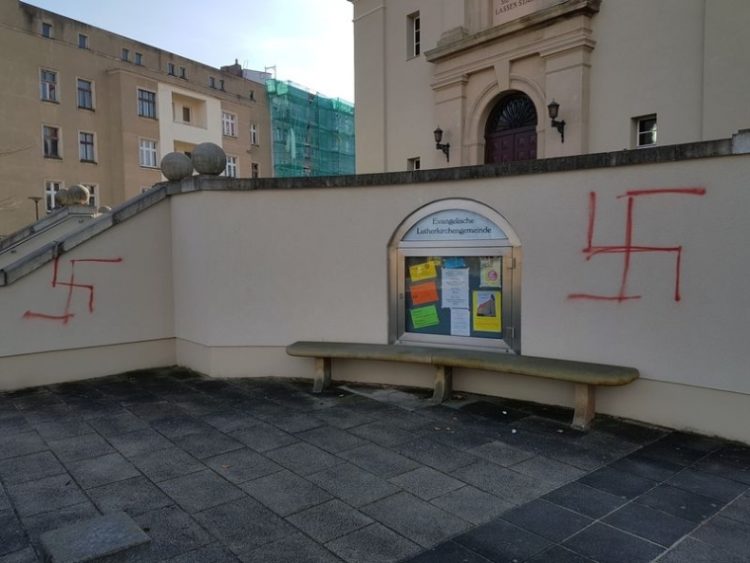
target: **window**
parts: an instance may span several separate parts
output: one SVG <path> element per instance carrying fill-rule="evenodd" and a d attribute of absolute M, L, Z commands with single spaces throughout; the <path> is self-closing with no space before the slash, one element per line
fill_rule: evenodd
<path fill-rule="evenodd" d="M 408 32 L 407 41 L 407 57 L 411 58 L 419 56 L 421 52 L 421 25 L 419 12 L 416 12 L 407 16 L 407 28 Z"/>
<path fill-rule="evenodd" d="M 40 91 L 41 99 L 45 101 L 58 102 L 57 89 L 57 73 L 53 71 L 41 69 Z"/>
<path fill-rule="evenodd" d="M 187 78 L 186 68 L 181 66 L 180 69 L 180 78 L 184 79 L 188 79 Z"/>
<path fill-rule="evenodd" d="M 125 48 L 122 48 L 121 53 L 121 60 L 128 62 L 129 60 L 129 56 L 130 54 L 129 49 Z"/>
<path fill-rule="evenodd" d="M 47 214 L 56 208 L 55 195 L 62 189 L 63 185 L 62 181 L 53 180 L 49 180 L 45 182 L 45 190 L 44 195 L 45 207 Z"/>
<path fill-rule="evenodd" d="M 225 84 L 223 79 L 220 79 L 219 82 L 219 89 L 222 91 L 226 90 L 225 89 Z"/>
<path fill-rule="evenodd" d="M 255 91 L 250 89 L 249 96 L 250 101 L 255 101 Z"/>
<path fill-rule="evenodd" d="M 236 131 L 237 115 L 227 112 L 222 112 L 222 123 L 223 135 L 227 136 L 236 137 Z"/>
<path fill-rule="evenodd" d="M 43 126 L 43 153 L 45 158 L 61 158 L 60 149 L 60 131 L 58 127 L 48 126 Z"/>
<path fill-rule="evenodd" d="M 420 170 L 421 166 L 421 161 L 419 157 L 415 157 L 407 160 L 407 170 L 409 171 L 413 171 Z"/>
<path fill-rule="evenodd" d="M 252 168 L 251 177 L 254 178 L 258 178 L 259 176 L 259 164 L 257 163 L 252 163 L 251 168 Z"/>
<path fill-rule="evenodd" d="M 216 81 L 215 77 L 211 76 L 209 76 L 209 87 L 212 88 L 216 88 Z"/>
<path fill-rule="evenodd" d="M 478 203 L 463 199 L 436 201 L 418 210 L 399 227 L 389 249 L 390 272 L 395 283 L 392 289 L 389 338 L 391 342 L 454 345 L 464 347 L 490 348 L 520 353 L 520 242 L 510 226 L 497 212 Z"/>
<path fill-rule="evenodd" d="M 149 118 L 156 119 L 156 93 L 142 89 L 138 89 L 138 115 Z"/>
<path fill-rule="evenodd" d="M 85 162 L 95 162 L 95 151 L 94 134 L 89 132 L 79 132 L 79 153 L 80 161 Z"/>
<path fill-rule="evenodd" d="M 140 66 L 143 65 L 143 57 L 142 53 L 136 52 L 135 51 L 134 60 L 135 64 Z"/>
<path fill-rule="evenodd" d="M 657 118 L 655 114 L 634 119 L 635 125 L 635 131 L 636 141 L 635 145 L 637 148 L 642 147 L 654 146 L 657 142 Z"/>
<path fill-rule="evenodd" d="M 238 164 L 237 157 L 233 156 L 227 155 L 227 161 L 226 165 L 225 174 L 228 177 L 234 177 L 234 178 L 238 177 Z"/>
<path fill-rule="evenodd" d="M 174 63 L 167 63 L 167 73 L 170 75 L 175 76 L 175 67 Z"/>
<path fill-rule="evenodd" d="M 190 123 L 191 119 L 191 115 L 190 108 L 188 107 L 183 106 L 182 109 L 182 121 L 186 123 Z"/>
<path fill-rule="evenodd" d="M 89 39 L 87 35 L 80 33 L 78 35 L 78 47 L 82 49 L 88 49 L 89 47 Z"/>
<path fill-rule="evenodd" d="M 92 82 L 84 79 L 77 79 L 77 100 L 79 108 L 92 110 L 94 108 L 93 101 L 93 86 Z"/>
<path fill-rule="evenodd" d="M 42 23 L 41 33 L 43 37 L 48 38 L 54 38 L 54 32 L 53 25 L 49 23 L 45 22 Z"/>
<path fill-rule="evenodd" d="M 98 208 L 98 199 L 97 184 L 82 184 L 89 190 L 90 198 L 89 196 L 88 206 L 94 208 Z"/>
<path fill-rule="evenodd" d="M 252 145 L 257 145 L 259 144 L 258 139 L 259 138 L 258 133 L 258 129 L 257 124 L 253 123 L 250 126 L 250 140 Z"/>
<path fill-rule="evenodd" d="M 158 166 L 158 160 L 157 143 L 155 140 L 145 139 L 139 139 L 139 166 L 155 168 Z"/>

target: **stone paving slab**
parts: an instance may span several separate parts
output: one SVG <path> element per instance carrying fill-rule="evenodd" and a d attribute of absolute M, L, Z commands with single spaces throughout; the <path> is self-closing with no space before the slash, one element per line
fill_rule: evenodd
<path fill-rule="evenodd" d="M 40 538 L 41 550 L 45 558 L 56 563 L 78 563 L 84 561 L 103 560 L 127 551 L 128 555 L 151 541 L 148 535 L 125 513 L 115 512 L 46 532 Z"/>
<path fill-rule="evenodd" d="M 424 392 L 366 387 L 336 387 L 313 396 L 310 383 L 276 379 L 213 380 L 182 368 L 165 368 L 0 394 L 0 563 L 41 562 L 40 538 L 45 532 L 115 512 L 126 511 L 150 540 L 144 552 L 124 560 L 142 562 L 365 562 L 428 561 L 572 563 L 657 561 L 665 563 L 706 562 L 736 563 L 750 560 L 750 446 L 606 417 L 597 417 L 587 433 L 569 430 L 570 409 L 497 398 L 466 395 L 435 407 Z"/>

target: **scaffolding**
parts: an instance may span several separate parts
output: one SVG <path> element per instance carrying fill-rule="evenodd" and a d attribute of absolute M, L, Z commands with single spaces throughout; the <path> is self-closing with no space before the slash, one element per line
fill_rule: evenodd
<path fill-rule="evenodd" d="M 273 139 L 274 176 L 279 177 L 292 177 L 355 174 L 355 164 L 354 105 L 337 98 L 329 98 L 308 91 L 289 82 L 268 79 L 266 85 L 270 107 Z"/>

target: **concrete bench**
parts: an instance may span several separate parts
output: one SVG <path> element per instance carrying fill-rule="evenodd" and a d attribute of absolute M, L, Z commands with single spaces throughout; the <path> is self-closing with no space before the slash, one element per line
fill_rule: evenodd
<path fill-rule="evenodd" d="M 390 345 L 358 343 L 300 341 L 289 345 L 286 350 L 290 356 L 315 358 L 314 392 L 319 393 L 331 383 L 331 359 L 353 359 L 415 363 L 435 366 L 434 392 L 432 400 L 439 403 L 448 398 L 452 391 L 452 368 L 457 367 L 528 376 L 571 382 L 575 384 L 575 406 L 573 428 L 586 429 L 595 415 L 595 386 L 600 385 L 612 386 L 629 384 L 640 376 L 635 368 L 547 358 L 515 355 L 489 351 L 395 344 Z"/>

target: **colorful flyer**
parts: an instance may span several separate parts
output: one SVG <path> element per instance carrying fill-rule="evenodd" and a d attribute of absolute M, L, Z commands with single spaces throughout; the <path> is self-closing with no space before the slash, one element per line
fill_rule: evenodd
<path fill-rule="evenodd" d="M 430 281 L 412 285 L 410 289 L 412 304 L 416 305 L 420 305 L 437 301 L 439 300 L 436 281 Z"/>
<path fill-rule="evenodd" d="M 480 291 L 473 291 L 473 309 L 472 322 L 474 331 L 500 333 L 502 329 L 501 300 L 501 293 L 498 291 Z"/>
<path fill-rule="evenodd" d="M 410 309 L 410 315 L 414 329 L 419 329 L 437 325 L 439 324 L 439 319 L 436 306 L 434 305 L 430 305 L 428 306 Z"/>
<path fill-rule="evenodd" d="M 409 268 L 410 277 L 412 282 L 415 282 L 435 278 L 437 274 L 435 263 L 433 260 L 429 260 L 429 261 L 411 266 Z"/>
<path fill-rule="evenodd" d="M 451 322 L 450 329 L 450 334 L 457 336 L 470 336 L 470 313 L 469 309 L 454 309 L 456 308 L 450 310 L 450 318 Z"/>
<path fill-rule="evenodd" d="M 453 309 L 469 309 L 469 268 L 451 269 L 444 268 L 442 271 L 441 290 L 442 288 L 442 307 Z"/>
<path fill-rule="evenodd" d="M 501 263 L 502 258 L 498 256 L 494 256 L 490 257 L 480 257 L 480 287 L 488 287 L 501 288 Z"/>
<path fill-rule="evenodd" d="M 465 268 L 466 266 L 465 262 L 463 257 L 447 257 L 443 259 L 443 268 L 448 269 Z"/>

